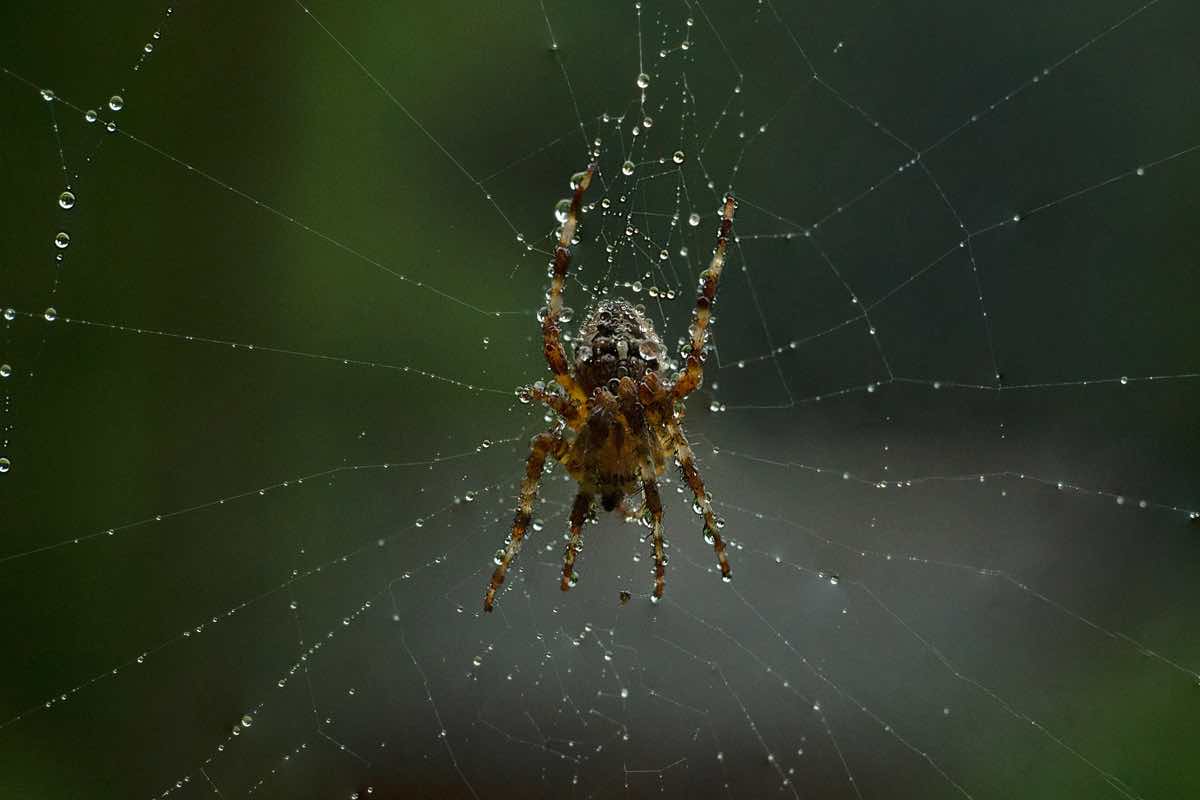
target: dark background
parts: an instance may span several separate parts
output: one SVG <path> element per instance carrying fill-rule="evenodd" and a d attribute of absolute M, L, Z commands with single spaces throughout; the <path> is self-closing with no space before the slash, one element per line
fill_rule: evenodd
<path fill-rule="evenodd" d="M 7 3 L 0 15 L 0 165 L 6 202 L 0 239 L 0 341 L 4 474 L 0 475 L 0 797 L 374 797 L 1179 797 L 1200 795 L 1195 727 L 1200 698 L 1198 507 L 1200 243 L 1197 7 L 1189 2 L 842 3 L 662 2 L 626 3 L 339 3 L 256 3 Z M 529 437 L 547 424 L 511 390 L 546 375 L 537 325 L 555 204 L 599 137 L 600 173 L 582 229 L 568 300 L 581 318 L 596 292 L 640 297 L 671 343 L 684 332 L 726 187 L 740 200 L 704 388 L 689 400 L 687 426 L 733 546 L 734 583 L 722 585 L 676 476 L 663 486 L 671 547 L 665 603 L 651 607 L 644 530 L 605 516 L 587 531 L 578 588 L 558 592 L 560 539 L 572 490 L 559 468 L 545 476 L 540 519 L 494 616 L 478 612 L 493 552 L 505 536 Z M 55 200 L 68 184 L 77 202 L 67 211 Z M 635 140 L 633 177 L 619 171 Z M 651 75 L 642 109 L 636 73 Z"/>

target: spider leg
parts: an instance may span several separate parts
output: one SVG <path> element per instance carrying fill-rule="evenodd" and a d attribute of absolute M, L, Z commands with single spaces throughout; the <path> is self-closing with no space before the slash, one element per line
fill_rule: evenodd
<path fill-rule="evenodd" d="M 696 466 L 693 453 L 679 424 L 675 420 L 668 423 L 683 478 L 691 489 L 704 517 L 704 534 L 706 542 L 712 544 L 718 560 L 723 580 L 731 580 L 731 570 L 726 553 L 726 548 L 719 531 L 718 521 L 714 513 L 701 476 Z"/>
<path fill-rule="evenodd" d="M 594 162 L 581 175 L 576 186 L 555 250 L 552 277 L 546 313 L 542 321 L 545 357 L 555 379 L 581 408 L 587 408 L 587 396 L 569 371 L 566 354 L 561 342 L 559 324 L 563 303 L 563 291 L 571 257 L 570 244 L 574 236 L 580 214 L 582 198 L 588 187 L 597 166 Z"/>
<path fill-rule="evenodd" d="M 640 467 L 646 508 L 651 514 L 652 530 L 650 535 L 655 561 L 655 584 L 651 601 L 656 602 L 662 597 L 665 587 L 665 570 L 666 562 L 662 520 L 663 510 L 656 477 L 656 452 L 651 444 L 650 431 L 646 422 L 646 410 L 639 400 L 637 387 L 630 378 L 625 377 L 620 380 L 618 388 L 621 410 L 632 432 L 641 438 L 642 444 L 639 450 Z"/>
<path fill-rule="evenodd" d="M 527 460 L 526 473 L 522 481 L 517 508 L 514 518 L 511 535 L 493 573 L 484 601 L 484 611 L 492 612 L 496 592 L 505 580 L 508 568 L 520 550 L 524 536 L 532 518 L 533 503 L 544 466 L 547 455 L 558 455 L 565 443 L 559 435 L 544 432 L 534 437 L 531 443 L 531 451 Z"/>
<path fill-rule="evenodd" d="M 574 582 L 574 564 L 578 553 L 582 547 L 582 529 L 593 500 L 591 495 L 581 491 L 576 496 L 570 516 L 570 539 L 564 551 L 564 557 L 563 574 L 561 582 L 561 591 L 568 591 Z"/>
<path fill-rule="evenodd" d="M 717 242 L 710 265 L 700 276 L 700 287 L 690 329 L 689 351 L 686 360 L 686 368 L 676 375 L 671 392 L 672 400 L 680 400 L 699 387 L 703 377 L 702 354 L 711 315 L 711 307 L 715 299 L 717 287 L 725 259 L 726 249 L 736 205 L 733 194 L 726 196 Z"/>
<path fill-rule="evenodd" d="M 656 602 L 662 597 L 665 586 L 665 571 L 666 561 L 664 548 L 662 516 L 663 512 L 661 499 L 658 490 L 658 486 L 648 462 L 643 468 L 643 481 L 646 503 L 652 518 L 652 544 L 655 561 L 655 583 L 651 602 Z"/>
<path fill-rule="evenodd" d="M 572 430 L 579 430 L 586 422 L 586 415 L 579 405 L 572 398 L 549 391 L 539 381 L 533 385 L 519 390 L 518 395 L 523 401 L 535 400 L 545 404 L 560 415 Z"/>

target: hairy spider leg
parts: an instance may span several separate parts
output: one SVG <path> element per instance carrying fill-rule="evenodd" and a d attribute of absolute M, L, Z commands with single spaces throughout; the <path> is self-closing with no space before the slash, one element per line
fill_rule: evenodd
<path fill-rule="evenodd" d="M 646 411 L 640 402 L 636 385 L 629 377 L 622 377 L 618 386 L 621 412 L 626 419 L 632 432 L 640 437 L 642 444 L 638 452 L 646 508 L 651 516 L 652 528 L 651 537 L 655 561 L 655 582 L 652 598 L 655 603 L 662 597 L 665 587 L 665 570 L 666 562 L 662 520 L 663 512 L 661 498 L 658 491 L 655 452 L 650 439 L 650 431 L 647 426 Z"/>
<path fill-rule="evenodd" d="M 554 393 L 539 384 L 519 389 L 518 396 L 525 400 L 535 400 L 543 403 L 560 415 L 572 430 L 579 430 L 586 423 L 587 417 L 585 413 L 577 403 L 569 397 Z"/>
<path fill-rule="evenodd" d="M 711 315 L 711 308 L 716 296 L 717 287 L 724 264 L 728 239 L 731 230 L 736 203 L 733 194 L 728 194 L 725 200 L 716 246 L 709 266 L 700 276 L 700 286 L 690 330 L 689 350 L 685 369 L 676 375 L 671 394 L 674 400 L 681 400 L 700 386 L 703 377 L 702 354 Z"/>
<path fill-rule="evenodd" d="M 712 544 L 718 560 L 723 580 L 731 580 L 731 570 L 726 553 L 726 549 L 718 527 L 717 520 L 706 492 L 702 478 L 695 463 L 694 455 L 680 425 L 672 420 L 668 424 L 683 478 L 691 489 L 704 518 L 704 531 L 705 539 Z"/>
<path fill-rule="evenodd" d="M 570 537 L 564 553 L 563 573 L 561 583 L 561 591 L 568 591 L 573 583 L 574 575 L 574 564 L 578 553 L 582 547 L 582 530 L 593 499 L 589 493 L 579 492 L 575 498 L 570 517 Z"/>
<path fill-rule="evenodd" d="M 593 162 L 579 177 L 555 250 L 552 277 L 546 313 L 542 321 L 545 357 L 555 379 L 582 409 L 587 409 L 587 396 L 569 371 L 567 359 L 560 337 L 559 321 L 563 305 L 563 292 L 571 257 L 570 244 L 574 236 L 580 214 L 582 199 L 598 166 Z"/>
<path fill-rule="evenodd" d="M 652 522 L 652 531 L 651 535 L 655 561 L 655 582 L 652 598 L 655 603 L 663 596 L 665 585 L 665 571 L 666 561 L 664 547 L 662 518 L 663 514 L 662 504 L 652 466 L 647 460 L 642 467 L 644 489 L 646 506 L 650 511 Z"/>
<path fill-rule="evenodd" d="M 533 504 L 547 455 L 559 456 L 565 444 L 560 435 L 544 432 L 534 437 L 531 443 L 531 451 L 527 460 L 526 473 L 522 482 L 511 534 L 499 563 L 494 571 L 484 601 L 484 611 L 492 612 L 496 592 L 503 583 L 510 565 L 520 550 L 523 539 L 532 517 Z"/>

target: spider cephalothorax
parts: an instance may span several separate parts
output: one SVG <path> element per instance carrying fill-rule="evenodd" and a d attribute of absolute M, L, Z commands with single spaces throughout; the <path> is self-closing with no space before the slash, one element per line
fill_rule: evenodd
<path fill-rule="evenodd" d="M 484 610 L 492 611 L 495 595 L 520 547 L 531 519 L 536 488 L 548 455 L 561 462 L 579 487 L 570 516 L 570 537 L 565 549 L 561 588 L 567 591 L 578 579 L 573 565 L 582 546 L 582 527 L 597 497 L 604 510 L 615 510 L 626 497 L 641 491 L 644 495 L 643 515 L 650 521 L 655 567 L 654 602 L 662 596 L 665 584 L 665 562 L 661 501 L 657 481 L 672 458 L 677 463 L 704 519 L 704 537 L 714 548 L 723 578 L 729 580 L 731 573 L 718 523 L 680 423 L 683 399 L 701 384 L 706 335 L 735 209 L 733 195 L 725 197 L 713 260 L 700 277 L 700 289 L 685 351 L 686 367 L 673 376 L 667 372 L 666 349 L 643 309 L 623 299 L 602 299 L 580 328 L 574 361 L 569 365 L 559 326 L 563 305 L 562 294 L 571 257 L 569 246 L 575 234 L 583 196 L 596 169 L 594 164 L 571 181 L 574 192 L 556 247 L 548 302 L 542 323 L 545 356 L 559 390 L 550 392 L 540 382 L 519 392 L 523 400 L 543 401 L 559 415 L 562 424 L 533 438 L 510 537 L 495 557 L 496 567 L 485 597 Z"/>

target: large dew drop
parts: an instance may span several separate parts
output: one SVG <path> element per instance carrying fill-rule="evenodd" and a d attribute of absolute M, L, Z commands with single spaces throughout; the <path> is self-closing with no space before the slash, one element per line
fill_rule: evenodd
<path fill-rule="evenodd" d="M 75 204 L 75 196 L 70 190 L 64 190 L 59 196 L 58 203 L 62 209 L 71 209 Z"/>
<path fill-rule="evenodd" d="M 639 73 L 636 79 L 636 84 L 639 88 L 644 89 L 648 87 L 650 83 L 650 77 L 645 73 Z"/>
<path fill-rule="evenodd" d="M 628 176 L 632 175 L 635 169 L 635 166 L 632 161 L 627 160 L 623 164 L 621 168 L 622 174 Z"/>
<path fill-rule="evenodd" d="M 119 95 L 113 95 L 108 102 L 109 108 L 113 111 L 120 111 L 124 105 L 124 99 Z"/>
<path fill-rule="evenodd" d="M 558 201 L 554 208 L 554 217 L 561 225 L 567 221 L 571 205 L 571 201 L 565 198 Z"/>

